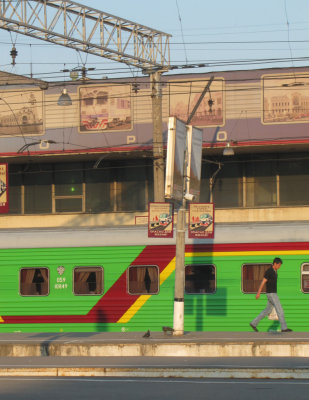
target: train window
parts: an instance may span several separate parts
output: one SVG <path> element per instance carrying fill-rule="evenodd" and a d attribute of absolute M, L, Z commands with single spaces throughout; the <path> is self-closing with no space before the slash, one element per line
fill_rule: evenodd
<path fill-rule="evenodd" d="M 214 265 L 209 265 L 206 264 L 202 265 L 185 265 L 185 292 L 189 294 L 195 294 L 214 293 L 216 290 L 216 271 Z"/>
<path fill-rule="evenodd" d="M 308 264 L 303 264 L 301 268 L 301 288 L 302 292 L 307 293 L 309 293 L 309 264 L 307 263 Z"/>
<path fill-rule="evenodd" d="M 103 293 L 103 267 L 75 267 L 73 273 L 73 290 L 74 294 L 79 295 L 99 295 Z"/>
<path fill-rule="evenodd" d="M 157 266 L 130 266 L 128 270 L 128 292 L 131 294 L 157 294 L 159 291 L 159 270 Z"/>
<path fill-rule="evenodd" d="M 244 264 L 242 267 L 242 289 L 243 293 L 256 293 L 258 290 L 262 280 L 263 280 L 265 271 L 269 268 L 270 268 L 272 264 L 260 263 L 262 264 Z M 264 285 L 264 290 L 260 293 L 265 293 L 265 287 Z"/>
<path fill-rule="evenodd" d="M 20 294 L 23 296 L 47 296 L 49 293 L 49 272 L 48 268 L 22 268 L 20 271 Z"/>

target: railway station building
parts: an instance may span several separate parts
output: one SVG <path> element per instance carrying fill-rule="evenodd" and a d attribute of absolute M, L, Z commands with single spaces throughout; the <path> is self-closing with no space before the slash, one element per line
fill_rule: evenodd
<path fill-rule="evenodd" d="M 147 224 L 148 203 L 154 199 L 153 159 L 153 133 L 150 77 L 47 82 L 2 72 L 0 76 L 0 163 L 8 163 L 9 183 L 9 212 L 1 215 L 1 228 L 11 228 Z M 220 72 L 200 74 L 163 75 L 161 81 L 163 146 L 166 151 L 168 117 L 173 116 L 186 121 L 207 83 L 212 79 L 209 89 L 193 117 L 191 124 L 203 130 L 202 173 L 200 202 L 215 202 L 216 222 L 309 221 L 309 129 L 309 68 L 290 68 Z"/>

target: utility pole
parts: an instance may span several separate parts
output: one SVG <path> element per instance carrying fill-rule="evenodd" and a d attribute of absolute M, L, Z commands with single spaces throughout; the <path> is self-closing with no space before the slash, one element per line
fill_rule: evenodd
<path fill-rule="evenodd" d="M 185 242 L 186 220 L 186 203 L 187 199 L 192 200 L 189 193 L 187 193 L 187 182 L 188 178 L 187 174 L 188 156 L 187 140 L 186 142 L 184 159 L 183 178 L 183 194 L 182 203 L 178 211 L 177 219 L 176 238 L 176 254 L 175 277 L 174 304 L 173 329 L 173 336 L 180 336 L 184 334 L 184 296 L 185 270 L 184 266 L 185 262 Z M 203 99 L 209 90 L 215 76 L 211 76 L 209 80 L 188 118 L 186 125 L 189 125 Z"/>
<path fill-rule="evenodd" d="M 151 76 L 152 94 L 152 109 L 153 131 L 153 157 L 154 159 L 153 164 L 154 186 L 154 202 L 165 202 L 164 189 L 164 172 L 165 166 L 164 162 L 163 145 L 162 118 L 162 92 L 160 83 L 161 77 L 161 71 L 156 71 L 151 73 L 150 78 Z"/>
<path fill-rule="evenodd" d="M 184 267 L 185 253 L 185 237 L 186 199 L 183 197 L 183 201 L 177 215 L 176 247 L 176 254 L 175 277 L 174 302 L 173 332 L 173 336 L 180 336 L 184 334 L 184 291 L 185 271 Z"/>

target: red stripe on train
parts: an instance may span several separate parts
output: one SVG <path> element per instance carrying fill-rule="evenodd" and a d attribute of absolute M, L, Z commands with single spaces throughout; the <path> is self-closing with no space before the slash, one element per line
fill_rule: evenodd
<path fill-rule="evenodd" d="M 90 311 L 85 315 L 54 315 L 32 316 L 2 316 L 4 323 L 16 324 L 37 323 L 116 323 L 123 315 L 133 304 L 140 295 L 131 295 L 127 293 L 127 287 L 126 270 L 114 284 Z M 151 264 L 159 266 L 160 274 L 164 268 L 168 265 L 175 255 L 175 246 L 164 246 L 164 251 L 161 246 L 147 246 L 134 261 L 131 265 L 149 265 Z"/>

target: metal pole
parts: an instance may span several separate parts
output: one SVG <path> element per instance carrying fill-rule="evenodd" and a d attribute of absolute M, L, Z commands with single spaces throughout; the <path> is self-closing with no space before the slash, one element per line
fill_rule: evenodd
<path fill-rule="evenodd" d="M 162 94 L 160 85 L 161 71 L 157 71 L 152 73 L 151 72 L 152 92 L 152 109 L 153 131 L 153 152 L 154 162 L 153 166 L 154 184 L 154 202 L 165 202 L 164 191 L 164 170 L 165 166 L 164 162 L 163 145 L 162 120 Z"/>
<path fill-rule="evenodd" d="M 176 233 L 176 254 L 175 277 L 174 306 L 173 335 L 179 336 L 184 334 L 184 295 L 185 273 L 185 245 L 186 211 L 186 199 L 185 195 L 187 186 L 187 178 L 188 180 L 187 172 L 188 156 L 187 137 L 184 154 L 183 183 L 183 193 L 182 204 L 178 211 Z"/>
<path fill-rule="evenodd" d="M 186 210 L 186 199 L 187 179 L 188 149 L 186 143 L 184 160 L 183 193 L 182 205 L 178 211 L 178 215 L 176 233 L 176 254 L 175 277 L 174 307 L 173 331 L 173 335 L 179 336 L 184 334 L 184 297 L 185 275 L 185 268 L 184 264 L 185 260 L 185 242 Z M 212 75 L 200 96 L 195 106 L 189 116 L 186 124 L 189 125 L 203 99 L 210 87 L 214 79 Z"/>
<path fill-rule="evenodd" d="M 179 336 L 184 334 L 184 286 L 185 272 L 184 268 L 185 250 L 185 231 L 186 205 L 186 201 L 184 198 L 182 205 L 178 211 L 177 221 L 176 242 L 176 255 L 175 278 L 174 305 L 173 331 L 173 335 Z"/>

